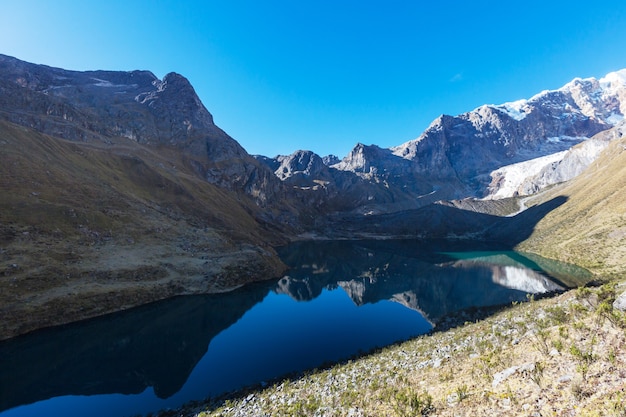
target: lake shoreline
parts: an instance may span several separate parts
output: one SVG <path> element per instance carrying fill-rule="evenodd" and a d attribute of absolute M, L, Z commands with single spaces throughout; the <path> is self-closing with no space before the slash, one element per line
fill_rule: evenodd
<path fill-rule="evenodd" d="M 4 378 L 18 380 L 3 407 L 9 410 L 23 404 L 38 404 L 21 411 L 53 410 L 56 398 L 86 395 L 81 406 L 99 402 L 106 394 L 132 394 L 110 405 L 135 413 L 145 413 L 207 396 L 231 396 L 252 384 L 255 388 L 289 375 L 291 381 L 311 369 L 329 369 L 369 355 L 380 347 L 393 345 L 421 334 L 440 334 L 468 323 L 487 319 L 514 303 L 550 297 L 565 290 L 563 284 L 552 280 L 559 274 L 577 271 L 573 266 L 558 265 L 547 259 L 507 250 L 495 252 L 491 246 L 416 240 L 360 240 L 352 241 L 297 242 L 287 247 L 277 248 L 277 253 L 290 269 L 282 278 L 244 286 L 237 290 L 209 295 L 183 296 L 119 313 L 29 334 L 2 344 L 4 357 L 13 358 L 7 366 Z M 99 363 L 108 363 L 107 370 L 99 369 Z M 54 358 L 52 368 L 45 358 Z"/>
<path fill-rule="evenodd" d="M 42 253 L 41 243 L 32 244 L 29 237 L 12 251 L 21 253 L 20 262 L 4 274 L 9 284 L 0 296 L 3 318 L 0 324 L 0 341 L 5 340 L 38 330 L 97 317 L 182 295 L 209 294 L 229 292 L 247 284 L 280 278 L 288 269 L 274 253 L 275 248 L 263 248 L 247 245 L 226 249 L 218 247 L 211 253 L 190 250 L 191 244 L 217 244 L 213 237 L 201 235 L 183 235 L 171 240 L 171 246 L 161 241 L 119 242 L 112 240 L 93 246 L 77 246 L 67 250 L 62 261 L 44 267 L 40 265 Z M 412 240 L 463 245 L 473 242 L 468 239 L 418 239 L 406 236 L 365 235 L 349 238 L 337 238 L 325 235 L 305 234 L 294 238 L 292 243 L 344 241 L 348 242 L 371 241 L 383 242 Z M 483 241 L 476 243 L 486 247 L 502 247 L 502 243 Z M 33 288 L 30 283 L 36 280 L 38 284 Z M 3 249 L 4 257 L 9 250 Z"/>
<path fill-rule="evenodd" d="M 287 268 L 272 251 L 250 245 L 240 245 L 230 249 L 219 248 L 209 253 L 178 249 L 179 244 L 168 245 L 162 242 L 137 242 L 122 244 L 107 242 L 96 247 L 78 248 L 72 252 L 75 260 L 45 267 L 39 266 L 39 253 L 41 249 L 36 246 L 25 245 L 22 249 L 21 261 L 6 278 L 8 285 L 0 295 L 0 302 L 3 319 L 0 323 L 0 341 L 6 340 L 39 330 L 99 317 L 182 295 L 226 293 L 249 283 L 279 278 Z"/>
<path fill-rule="evenodd" d="M 510 306 L 486 318 L 453 325 L 448 329 L 387 347 L 355 359 L 279 381 L 271 385 L 253 387 L 203 402 L 195 402 L 176 410 L 162 410 L 157 417 L 259 416 L 316 415 L 351 416 L 382 415 L 404 415 L 408 412 L 423 415 L 505 415 L 534 414 L 598 411 L 617 413 L 626 411 L 623 388 L 626 372 L 618 371 L 626 361 L 625 341 L 626 315 L 616 310 L 600 313 L 607 292 L 609 301 L 626 288 L 626 283 L 622 282 L 616 287 L 612 284 L 578 290 L 574 289 L 555 296 Z M 577 352 L 589 349 L 593 360 L 587 364 Z M 597 340 L 592 345 L 592 333 Z"/>

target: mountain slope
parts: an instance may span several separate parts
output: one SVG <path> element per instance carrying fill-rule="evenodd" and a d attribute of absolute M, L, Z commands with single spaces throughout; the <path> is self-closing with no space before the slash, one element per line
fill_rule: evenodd
<path fill-rule="evenodd" d="M 418 139 L 390 149 L 359 144 L 341 161 L 305 150 L 274 158 L 253 157 L 217 126 L 188 81 L 179 74 L 170 73 L 161 80 L 148 71 L 71 71 L 37 65 L 0 55 L 0 308 L 4 319 L 0 325 L 0 339 L 43 326 L 68 322 L 180 294 L 225 291 L 248 282 L 279 276 L 285 268 L 272 247 L 306 232 L 341 238 L 393 236 L 491 239 L 612 273 L 623 270 L 625 226 L 619 192 L 623 192 L 622 129 L 611 128 L 622 120 L 626 104 L 626 70 L 598 79 L 576 79 L 559 90 L 543 92 L 528 100 L 496 106 L 487 105 L 456 117 L 440 116 Z M 586 165 L 590 167 L 567 186 L 558 186 L 536 198 L 491 200 L 466 199 L 487 195 L 499 197 L 536 191 L 576 176 Z M 516 211 L 517 201 L 522 201 L 522 212 L 513 217 L 500 217 Z M 579 217 L 585 221 L 584 227 L 574 227 Z M 593 161 L 610 142 L 601 159 Z"/>
<path fill-rule="evenodd" d="M 60 138 L 81 142 L 108 142 L 113 138 L 124 138 L 130 142 L 151 146 L 174 148 L 183 153 L 198 175 L 221 187 L 245 192 L 262 206 L 280 194 L 281 185 L 266 167 L 255 160 L 233 139 L 214 124 L 212 116 L 201 102 L 188 80 L 176 73 L 169 73 L 161 80 L 148 71 L 92 71 L 78 72 L 28 63 L 0 54 L 0 118 Z"/>
<path fill-rule="evenodd" d="M 281 274 L 284 267 L 268 243 L 282 241 L 280 236 L 262 227 L 253 215 L 259 209 L 252 201 L 246 202 L 234 193 L 211 184 L 195 175 L 194 168 L 174 149 L 159 148 L 113 139 L 108 143 L 77 143 L 55 138 L 0 120 L 0 307 L 3 319 L 0 325 L 0 339 L 46 325 L 57 324 L 121 309 L 179 294 L 224 291 L 254 280 L 271 278 Z"/>
<path fill-rule="evenodd" d="M 218 127 L 186 78 L 173 72 L 160 79 L 148 71 L 72 71 L 29 63 L 0 54 L 0 261 L 2 323 L 0 338 L 40 326 L 61 323 L 180 294 L 223 291 L 251 281 L 278 276 L 285 268 L 270 245 L 286 241 L 288 235 L 300 231 L 299 216 L 307 216 L 308 209 L 287 195 L 285 186 L 266 166 L 250 156 L 236 141 Z"/>
<path fill-rule="evenodd" d="M 601 274 L 626 274 L 626 198 L 626 136 L 622 137 L 612 142 L 599 158 L 580 175 L 571 181 L 541 195 L 540 200 L 552 198 L 556 195 L 565 195 L 569 199 L 561 206 L 555 209 L 538 222 L 528 239 L 519 245 L 519 249 L 535 252 L 551 258 L 578 264 Z"/>
<path fill-rule="evenodd" d="M 393 148 L 393 153 L 413 162 L 413 167 L 421 172 L 458 178 L 475 192 L 477 197 L 484 194 L 490 171 L 505 165 L 555 153 L 566 149 L 579 142 L 613 126 L 624 117 L 626 110 L 626 69 L 608 75 L 601 79 L 576 79 L 556 91 L 545 91 L 529 99 L 497 106 L 486 105 L 455 117 L 441 116 L 418 138 Z"/>

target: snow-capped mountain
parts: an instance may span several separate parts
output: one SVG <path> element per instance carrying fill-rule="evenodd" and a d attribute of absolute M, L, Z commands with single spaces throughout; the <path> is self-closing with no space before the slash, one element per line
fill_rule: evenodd
<path fill-rule="evenodd" d="M 581 172 L 600 152 L 607 140 L 600 139 L 588 143 L 588 139 L 619 124 L 626 113 L 626 68 L 599 78 L 577 78 L 556 90 L 546 90 L 530 98 L 497 105 L 487 104 L 457 116 L 440 115 L 418 138 L 388 149 L 359 143 L 340 161 L 330 165 L 331 172 L 340 171 L 351 173 L 363 182 L 379 185 L 394 192 L 391 199 L 388 194 L 373 195 L 364 204 L 379 210 L 393 200 L 395 207 L 421 206 L 437 200 L 455 199 L 469 197 L 501 198 L 532 193 L 548 185 L 569 179 Z M 302 172 L 311 180 L 316 179 L 314 172 Z M 296 155 L 280 157 L 283 164 Z M 567 152 L 573 147 L 582 142 L 587 143 Z M 285 173 L 276 173 L 283 181 Z M 359 181 L 353 180 L 354 186 L 361 186 Z"/>
<path fill-rule="evenodd" d="M 578 175 L 595 161 L 607 147 L 611 141 L 623 137 L 626 133 L 626 121 L 621 121 L 617 126 L 602 132 L 574 146 L 568 150 L 537 158 L 515 164 L 502 167 L 494 171 L 490 174 L 492 181 L 488 189 L 488 198 L 493 199 L 503 198 L 518 195 L 529 195 L 537 192 L 548 186 L 570 180 Z"/>
<path fill-rule="evenodd" d="M 598 119 L 611 124 L 615 124 L 623 119 L 626 112 L 626 89 L 626 69 L 618 71 L 610 73 L 598 80 L 591 78 L 584 79 L 576 78 L 558 90 L 552 91 L 546 90 L 534 96 L 528 100 L 524 99 L 500 105 L 490 105 L 488 106 L 503 111 L 516 120 L 522 120 L 537 106 L 545 108 L 549 105 L 554 106 L 556 110 L 560 109 L 558 95 L 569 97 L 576 103 L 576 109 L 571 109 L 571 103 L 564 103 L 568 111 L 577 110 L 585 116 Z"/>
<path fill-rule="evenodd" d="M 442 175 L 459 178 L 473 190 L 478 197 L 494 190 L 489 173 L 504 166 L 561 152 L 586 139 L 615 125 L 624 118 L 626 111 L 626 70 L 621 70 L 601 78 L 575 79 L 558 90 L 542 92 L 529 99 L 498 105 L 485 105 L 456 117 L 442 116 L 434 121 L 428 129 L 418 138 L 393 148 L 393 153 L 413 162 L 413 168 L 426 174 Z M 554 158 L 546 158 L 546 164 L 554 162 Z"/>

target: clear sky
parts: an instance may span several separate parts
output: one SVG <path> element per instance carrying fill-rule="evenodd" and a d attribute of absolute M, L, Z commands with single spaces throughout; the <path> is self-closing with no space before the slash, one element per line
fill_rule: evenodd
<path fill-rule="evenodd" d="M 459 114 L 484 104 L 496 104 L 528 97 L 545 89 L 556 89 L 575 77 L 596 77 L 626 67 L 626 4 L 625 0 L 596 2 L 569 0 L 528 0 L 519 2 L 475 0 L 455 1 L 365 1 L 319 0 L 261 1 L 75 0 L 0 0 L 0 52 L 26 61 L 76 70 L 150 70 L 160 78 L 172 70 L 188 78 L 218 125 L 242 144 L 251 153 L 273 156 L 303 149 L 344 157 L 357 142 L 388 147 L 416 138 L 439 114 Z"/>

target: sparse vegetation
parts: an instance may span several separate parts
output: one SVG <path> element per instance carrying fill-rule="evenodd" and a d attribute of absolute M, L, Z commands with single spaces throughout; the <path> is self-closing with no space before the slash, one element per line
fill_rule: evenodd
<path fill-rule="evenodd" d="M 195 175 L 180 153 L 166 149 L 156 149 L 109 138 L 106 143 L 75 143 L 55 138 L 0 120 L 0 194 L 0 280 L 2 287 L 0 294 L 3 316 L 0 322 L 0 340 L 38 328 L 91 317 L 184 293 L 220 291 L 257 279 L 280 275 L 285 267 L 267 245 L 269 234 L 257 223 L 240 200 Z"/>

